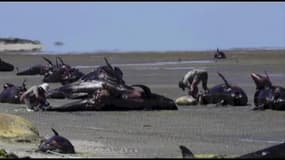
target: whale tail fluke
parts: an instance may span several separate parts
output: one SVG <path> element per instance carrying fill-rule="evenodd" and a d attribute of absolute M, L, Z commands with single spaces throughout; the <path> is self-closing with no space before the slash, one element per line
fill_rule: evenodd
<path fill-rule="evenodd" d="M 268 81 L 271 87 L 272 83 L 268 74 L 267 71 L 264 71 L 266 76 L 266 78 Z"/>

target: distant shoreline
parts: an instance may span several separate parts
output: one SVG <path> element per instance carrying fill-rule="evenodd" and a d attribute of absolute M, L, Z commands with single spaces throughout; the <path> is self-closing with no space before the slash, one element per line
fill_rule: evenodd
<path fill-rule="evenodd" d="M 23 55 L 83 55 L 81 54 L 88 55 L 102 55 L 102 54 L 106 55 L 133 54 L 159 54 L 186 53 L 209 53 L 213 52 L 214 53 L 216 52 L 216 48 L 211 49 L 191 50 L 142 50 L 144 51 L 136 50 L 105 50 L 83 51 L 76 51 L 68 50 L 68 48 L 67 47 L 65 51 L 59 48 L 52 50 L 54 49 L 49 48 L 43 49 L 44 45 L 40 41 L 36 40 L 32 40 L 21 38 L 14 38 L 10 37 L 6 38 L 1 38 L 0 36 L 0 54 L 2 55 L 9 54 L 18 55 L 16 54 Z M 240 53 L 247 53 L 253 51 L 285 51 L 285 47 L 250 47 L 222 48 L 218 47 L 219 49 L 227 54 L 228 53 L 233 53 L 231 52 Z M 63 42 L 56 42 L 58 43 L 62 43 L 63 46 Z"/>
<path fill-rule="evenodd" d="M 113 55 L 118 55 L 122 54 L 126 55 L 131 54 L 198 54 L 205 53 L 207 54 L 216 52 L 216 50 L 207 50 L 195 51 L 191 50 L 187 51 L 181 51 L 177 50 L 179 51 L 118 51 L 106 51 L 82 52 L 66 52 L 46 51 L 0 51 L 0 55 L 64 55 Z M 276 52 L 284 52 L 285 55 L 285 48 L 244 48 L 246 49 L 239 48 L 241 49 L 237 48 L 235 49 L 229 49 L 221 50 L 227 54 L 237 53 L 241 54 L 245 53 L 264 52 L 269 52 L 273 51 L 273 53 Z"/>
<path fill-rule="evenodd" d="M 21 38 L 0 38 L 0 53 L 3 52 L 8 52 L 6 53 L 15 52 L 33 52 L 38 51 L 38 52 L 42 51 L 43 46 L 40 41 L 34 40 L 25 39 Z"/>

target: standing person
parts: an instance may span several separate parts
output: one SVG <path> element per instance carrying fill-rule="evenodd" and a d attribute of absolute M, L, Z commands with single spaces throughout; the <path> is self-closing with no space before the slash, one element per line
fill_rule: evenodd
<path fill-rule="evenodd" d="M 208 80 L 208 74 L 206 70 L 202 69 L 194 69 L 186 73 L 181 81 L 179 81 L 179 88 L 181 88 L 184 92 L 185 88 L 187 88 L 189 89 L 188 94 L 192 96 L 193 98 L 197 98 L 198 90 L 198 85 L 202 80 L 202 86 L 205 92 L 208 92 L 207 82 Z"/>
<path fill-rule="evenodd" d="M 27 111 L 34 111 L 43 110 L 50 105 L 48 103 L 46 98 L 46 94 L 49 88 L 49 87 L 48 83 L 42 83 L 44 84 L 36 85 L 35 85 L 30 88 L 25 92 L 21 95 L 20 100 L 20 101 L 24 101 L 24 102 L 27 106 Z"/>

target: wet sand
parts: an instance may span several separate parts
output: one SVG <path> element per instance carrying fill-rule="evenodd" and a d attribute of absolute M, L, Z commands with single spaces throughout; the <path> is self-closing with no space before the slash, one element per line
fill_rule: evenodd
<path fill-rule="evenodd" d="M 246 91 L 249 99 L 249 106 L 239 107 L 217 107 L 213 105 L 201 106 L 180 106 L 178 111 L 146 111 L 102 112 L 68 112 L 64 113 L 50 112 L 25 112 L 25 105 L 0 104 L 0 112 L 4 112 L 19 115 L 33 122 L 39 130 L 41 136 L 52 135 L 51 128 L 55 128 L 60 134 L 70 139 L 78 153 L 74 155 L 65 155 L 65 157 L 90 157 L 99 158 L 116 157 L 153 158 L 157 157 L 166 158 L 180 158 L 181 154 L 178 145 L 186 145 L 195 153 L 208 153 L 240 155 L 279 143 L 285 140 L 284 134 L 285 130 L 285 112 L 268 110 L 264 111 L 250 111 L 253 106 L 253 95 L 255 91 L 255 86 L 250 76 L 251 72 L 261 73 L 268 72 L 273 84 L 285 86 L 285 51 L 233 51 L 226 53 L 229 59 L 213 62 L 213 52 L 188 52 L 152 54 L 105 54 L 61 55 L 65 62 L 79 68 L 86 73 L 93 70 L 91 66 L 104 65 L 104 55 L 108 58 L 111 64 L 119 66 L 122 70 L 127 84 L 144 84 L 149 86 L 153 92 L 175 99 L 186 94 L 186 93 L 179 89 L 177 83 L 188 70 L 194 67 L 199 67 L 207 69 L 209 74 L 208 85 L 210 87 L 223 82 L 215 72 L 220 71 L 228 81 L 241 87 Z M 21 70 L 35 64 L 46 63 L 41 59 L 41 55 L 17 55 L 0 55 L 3 59 L 15 65 Z M 63 157 L 60 155 L 50 155 L 29 152 L 37 147 L 37 144 L 8 144 L 0 141 L 0 148 L 5 148 L 20 155 L 29 155 L 33 157 Z M 16 76 L 16 71 L 12 72 L 0 72 L 0 86 L 6 82 L 21 84 L 25 78 L 28 86 L 41 83 L 42 76 Z M 59 105 L 69 102 L 69 100 L 58 100 L 48 99 L 52 105 Z M 55 61 L 55 55 L 47 55 L 51 60 Z M 61 84 L 50 84 L 53 89 Z"/>

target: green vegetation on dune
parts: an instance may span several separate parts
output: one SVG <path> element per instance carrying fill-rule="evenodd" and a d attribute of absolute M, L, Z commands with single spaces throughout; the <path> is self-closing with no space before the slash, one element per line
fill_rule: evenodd
<path fill-rule="evenodd" d="M 20 44 L 29 43 L 36 44 L 40 44 L 40 41 L 35 41 L 26 39 L 18 38 L 0 38 L 0 43 L 9 44 Z"/>

